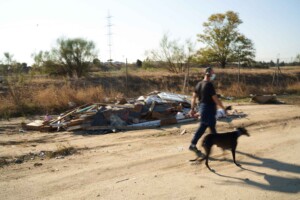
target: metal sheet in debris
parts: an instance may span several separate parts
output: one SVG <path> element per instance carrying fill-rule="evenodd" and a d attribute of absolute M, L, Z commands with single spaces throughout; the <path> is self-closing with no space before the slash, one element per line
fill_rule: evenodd
<path fill-rule="evenodd" d="M 187 99 L 190 98 L 186 95 L 175 94 L 173 93 L 162 92 L 158 94 L 159 97 L 164 100 L 179 102 L 191 102 Z"/>

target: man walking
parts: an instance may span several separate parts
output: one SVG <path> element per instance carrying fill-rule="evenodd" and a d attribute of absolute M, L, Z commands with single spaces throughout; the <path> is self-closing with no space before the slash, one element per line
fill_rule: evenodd
<path fill-rule="evenodd" d="M 195 113 L 196 101 L 197 97 L 200 104 L 199 108 L 200 110 L 201 119 L 200 120 L 200 124 L 193 138 L 189 147 L 189 151 L 190 150 L 198 154 L 202 152 L 201 151 L 197 149 L 196 145 L 198 141 L 208 127 L 210 128 L 211 133 L 216 134 L 216 115 L 217 105 L 223 109 L 224 111 L 225 109 L 222 103 L 217 96 L 215 89 L 211 81 L 215 79 L 215 74 L 212 68 L 211 67 L 207 67 L 204 72 L 205 74 L 204 79 L 197 84 L 193 93 L 191 103 L 191 107 L 190 114 L 192 117 Z"/>

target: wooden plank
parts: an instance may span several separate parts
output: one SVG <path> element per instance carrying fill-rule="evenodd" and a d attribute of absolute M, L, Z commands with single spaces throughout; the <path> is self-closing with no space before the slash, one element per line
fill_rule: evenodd
<path fill-rule="evenodd" d="M 91 126 L 84 129 L 87 130 L 114 130 L 112 129 L 121 130 L 135 130 L 150 129 L 160 127 L 158 126 L 121 126 L 117 127 L 109 126 Z"/>
<path fill-rule="evenodd" d="M 85 104 L 81 106 L 80 106 L 68 111 L 64 112 L 65 113 L 67 114 L 63 114 L 63 116 L 59 118 L 59 117 L 55 120 L 50 121 L 49 125 L 52 125 L 50 126 L 55 125 L 53 124 L 63 119 L 77 111 L 79 109 L 83 107 L 85 107 L 89 105 L 93 105 L 91 104 Z"/>
<path fill-rule="evenodd" d="M 69 121 L 66 125 L 69 127 L 77 125 L 80 125 L 84 123 L 86 121 L 83 119 L 77 119 Z"/>
<path fill-rule="evenodd" d="M 85 129 L 91 126 L 90 124 L 81 124 L 79 125 L 78 125 L 67 127 L 67 131 L 82 130 L 87 130 Z"/>
<path fill-rule="evenodd" d="M 96 103 L 97 105 L 102 106 L 109 106 L 113 107 L 126 108 L 134 108 L 135 105 L 133 104 L 127 104 L 123 105 L 117 104 L 110 104 L 100 103 Z"/>

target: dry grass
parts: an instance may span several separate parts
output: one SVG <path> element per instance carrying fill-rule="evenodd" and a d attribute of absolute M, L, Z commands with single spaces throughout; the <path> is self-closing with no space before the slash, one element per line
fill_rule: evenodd
<path fill-rule="evenodd" d="M 222 95 L 227 96 L 235 97 L 240 98 L 247 97 L 251 94 L 261 95 L 266 94 L 272 94 L 277 93 L 280 88 L 276 88 L 270 84 L 270 85 L 259 86 L 251 85 L 247 85 L 244 83 L 239 83 L 241 84 L 235 83 L 234 83 L 227 87 L 224 87 L 221 91 Z"/>
<path fill-rule="evenodd" d="M 111 88 L 105 91 L 102 86 L 95 86 L 97 87 L 90 86 L 83 88 L 77 88 L 73 87 L 68 84 L 61 86 L 51 84 L 45 88 L 41 87 L 27 86 L 25 90 L 20 87 L 15 87 L 5 96 L 0 96 L 0 118 L 8 119 L 9 117 L 21 115 L 25 116 L 26 115 L 36 113 L 36 114 L 55 113 L 61 112 L 69 108 L 71 102 L 76 104 L 74 105 L 80 105 L 88 103 L 99 102 L 104 102 L 108 101 L 112 102 L 116 101 L 116 98 L 120 98 L 124 96 L 122 93 L 115 91 Z"/>
<path fill-rule="evenodd" d="M 252 75 L 261 74 L 273 74 L 278 69 L 275 67 L 271 67 L 267 69 L 245 68 L 241 68 L 240 71 L 241 74 L 254 74 Z M 217 73 L 225 73 L 234 74 L 238 74 L 238 68 L 234 67 L 229 67 L 224 69 L 220 68 L 214 68 L 214 71 Z M 300 66 L 295 66 L 297 67 L 280 67 L 281 74 L 282 73 L 286 73 L 293 74 L 298 72 L 298 74 L 300 70 Z"/>
<path fill-rule="evenodd" d="M 36 94 L 33 98 L 33 102 L 43 108 L 44 111 L 47 111 L 60 110 L 69 106 L 69 102 L 72 102 L 76 104 L 76 105 L 80 105 L 86 103 L 97 102 L 101 102 L 106 96 L 105 92 L 101 86 L 93 87 L 81 88 L 77 89 L 67 85 L 65 85 L 61 87 L 56 87 L 53 85 L 45 89 L 36 92 Z"/>
<path fill-rule="evenodd" d="M 300 95 L 300 82 L 295 82 L 297 83 L 288 84 L 287 88 L 286 89 L 287 93 L 293 94 L 297 94 Z"/>
<path fill-rule="evenodd" d="M 73 102 L 77 105 L 96 102 L 115 102 L 127 94 L 127 97 L 136 97 L 140 95 L 144 95 L 154 90 L 168 91 L 170 92 L 181 93 L 184 74 L 175 75 L 166 71 L 150 70 L 143 70 L 139 69 L 133 72 L 129 70 L 129 88 L 126 92 L 125 81 L 125 76 L 124 72 L 108 72 L 101 75 L 94 74 L 93 78 L 87 79 L 74 80 L 63 78 L 57 78 L 42 76 L 27 76 L 12 77 L 8 83 L 8 89 L 5 95 L 0 95 L 0 118 L 8 118 L 14 116 L 37 114 L 44 114 L 48 112 L 53 114 L 62 112 L 69 108 L 69 102 Z M 230 96 L 240 98 L 247 97 L 251 94 L 282 94 L 286 93 L 291 94 L 300 94 L 300 86 L 299 79 L 300 67 L 295 67 L 291 68 L 282 68 L 281 70 L 285 77 L 281 76 L 279 88 L 272 84 L 272 77 L 274 69 L 241 69 L 240 85 L 237 82 L 237 68 L 221 69 L 215 69 L 217 76 L 216 84 L 217 92 L 225 96 Z M 190 95 L 195 85 L 200 78 L 202 69 L 196 68 L 190 70 L 190 79 L 189 88 L 186 94 Z M 105 80 L 100 83 L 99 80 Z M 120 73 L 123 73 L 122 77 Z"/>
<path fill-rule="evenodd" d="M 285 95 L 277 96 L 277 99 L 284 102 L 288 104 L 296 105 L 300 106 L 300 96 L 299 94 L 297 95 Z"/>
<path fill-rule="evenodd" d="M 227 87 L 222 90 L 223 95 L 228 96 L 243 97 L 249 94 L 250 90 L 249 92 L 249 87 L 245 87 L 247 86 L 244 84 L 232 84 L 231 86 Z"/>
<path fill-rule="evenodd" d="M 0 97 L 0 118 L 9 119 L 12 114 L 16 112 L 16 107 L 13 103 L 9 98 Z"/>

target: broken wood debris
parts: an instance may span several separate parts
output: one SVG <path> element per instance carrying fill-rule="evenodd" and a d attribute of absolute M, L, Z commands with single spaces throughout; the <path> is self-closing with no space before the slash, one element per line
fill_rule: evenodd
<path fill-rule="evenodd" d="M 121 130 L 136 130 L 154 128 L 175 124 L 191 122 L 199 119 L 199 114 L 191 117 L 189 113 L 191 106 L 190 97 L 178 94 L 154 91 L 146 96 L 141 96 L 136 99 L 125 99 L 119 100 L 116 104 L 96 103 L 86 104 L 62 113 L 56 118 L 54 118 L 47 116 L 44 121 L 39 120 L 28 124 L 23 124 L 23 130 L 39 130 L 44 132 L 55 131 L 96 131 L 99 133 L 104 133 L 115 132 Z M 226 115 L 224 110 L 221 111 L 216 117 L 218 120 L 227 119 L 237 116 L 236 112 L 231 115 Z M 231 105 L 226 110 L 231 110 Z M 241 117 L 241 112 L 237 115 Z"/>
<path fill-rule="evenodd" d="M 132 99 L 128 100 L 124 99 L 120 100 L 115 104 L 97 103 L 86 104 L 62 113 L 56 118 L 54 118 L 47 116 L 44 121 L 40 120 L 27 124 L 23 124 L 23 128 L 27 130 L 54 131 L 59 131 L 64 130 L 68 131 L 87 130 L 107 131 L 108 130 L 135 130 L 151 128 L 155 128 L 168 125 L 187 122 L 182 120 L 186 119 L 190 119 L 188 113 L 190 109 L 190 97 L 187 96 L 164 92 L 159 92 L 155 91 L 146 96 L 142 96 L 136 99 Z M 195 118 L 190 118 L 192 119 L 187 121 L 197 120 Z"/>

